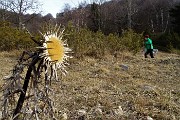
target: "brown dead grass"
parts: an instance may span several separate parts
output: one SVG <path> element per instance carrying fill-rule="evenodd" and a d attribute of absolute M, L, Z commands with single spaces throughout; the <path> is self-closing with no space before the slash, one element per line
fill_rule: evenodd
<path fill-rule="evenodd" d="M 116 58 L 110 55 L 107 55 L 101 59 L 95 59 L 90 57 L 86 57 L 81 60 L 75 58 L 71 59 L 70 64 L 67 68 L 68 73 L 66 77 L 63 75 L 61 82 L 57 83 L 52 86 L 55 90 L 56 96 L 54 97 L 56 102 L 56 108 L 61 111 L 56 114 L 60 118 L 61 113 L 66 113 L 70 120 L 80 119 L 78 115 L 78 110 L 84 110 L 87 112 L 85 118 L 89 120 L 121 120 L 119 119 L 126 120 L 144 119 L 148 116 L 156 120 L 180 120 L 180 56 L 175 54 L 171 54 L 159 52 L 153 60 L 149 58 L 145 59 L 141 53 L 134 55 L 130 53 L 126 52 L 127 53 L 119 53 Z M 4 53 L 0 53 L 0 77 L 2 78 L 7 75 L 12 68 L 16 61 L 17 56 L 12 53 L 2 52 Z M 119 106 L 121 106 L 123 111 L 123 115 L 118 115 L 114 114 L 113 110 Z M 97 112 L 97 106 L 102 106 L 99 108 L 103 111 L 100 113 Z M 127 70 L 123 69 L 121 65 L 129 66 Z"/>

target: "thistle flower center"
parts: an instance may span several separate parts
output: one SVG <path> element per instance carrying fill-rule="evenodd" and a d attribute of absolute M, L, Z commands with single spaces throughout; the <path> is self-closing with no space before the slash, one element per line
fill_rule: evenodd
<path fill-rule="evenodd" d="M 63 58 L 65 53 L 64 52 L 64 47 L 62 41 L 58 40 L 60 39 L 56 37 L 50 37 L 48 41 L 47 42 L 47 49 L 49 56 L 52 62 L 53 61 L 63 62 Z"/>

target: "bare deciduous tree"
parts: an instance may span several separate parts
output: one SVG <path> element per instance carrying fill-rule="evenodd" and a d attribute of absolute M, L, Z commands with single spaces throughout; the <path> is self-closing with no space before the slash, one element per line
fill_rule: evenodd
<path fill-rule="evenodd" d="M 23 14 L 24 14 L 30 11 L 33 12 L 37 12 L 40 5 L 37 0 L 0 0 L 0 5 L 4 7 L 7 11 L 11 11 L 15 13 L 17 13 L 18 21 L 19 28 L 21 29 L 23 24 Z"/>

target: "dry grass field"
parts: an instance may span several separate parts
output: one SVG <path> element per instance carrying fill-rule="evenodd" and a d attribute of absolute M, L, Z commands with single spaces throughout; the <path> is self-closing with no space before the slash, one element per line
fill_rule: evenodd
<path fill-rule="evenodd" d="M 100 59 L 96 59 L 91 57 L 85 57 L 81 60 L 74 58 L 70 60 L 70 65 L 66 68 L 68 72 L 67 76 L 63 76 L 60 82 L 52 84 L 52 87 L 55 91 L 56 95 L 54 96 L 57 110 L 57 117 L 59 120 L 63 119 L 72 120 L 153 120 L 180 120 L 180 56 L 175 54 L 170 54 L 166 53 L 158 52 L 154 59 L 149 58 L 145 59 L 141 53 L 134 55 L 130 53 L 126 52 L 127 53 L 118 53 L 116 58 L 110 55 L 107 55 Z M 0 52 L 0 67 L 1 89 L 3 82 L 2 78 L 9 74 L 9 69 L 10 71 L 15 63 L 16 65 L 16 60 L 18 57 L 18 53 L 10 52 L 12 53 L 4 52 Z"/>

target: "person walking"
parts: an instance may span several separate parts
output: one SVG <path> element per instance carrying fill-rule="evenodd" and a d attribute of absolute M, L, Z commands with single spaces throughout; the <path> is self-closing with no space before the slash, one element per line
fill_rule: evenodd
<path fill-rule="evenodd" d="M 149 37 L 149 35 L 145 35 L 145 39 L 144 37 L 145 41 L 144 43 L 145 45 L 145 54 L 144 55 L 146 59 L 147 57 L 147 55 L 150 54 L 150 57 L 153 58 L 154 58 L 153 51 L 153 46 L 152 41 Z"/>

